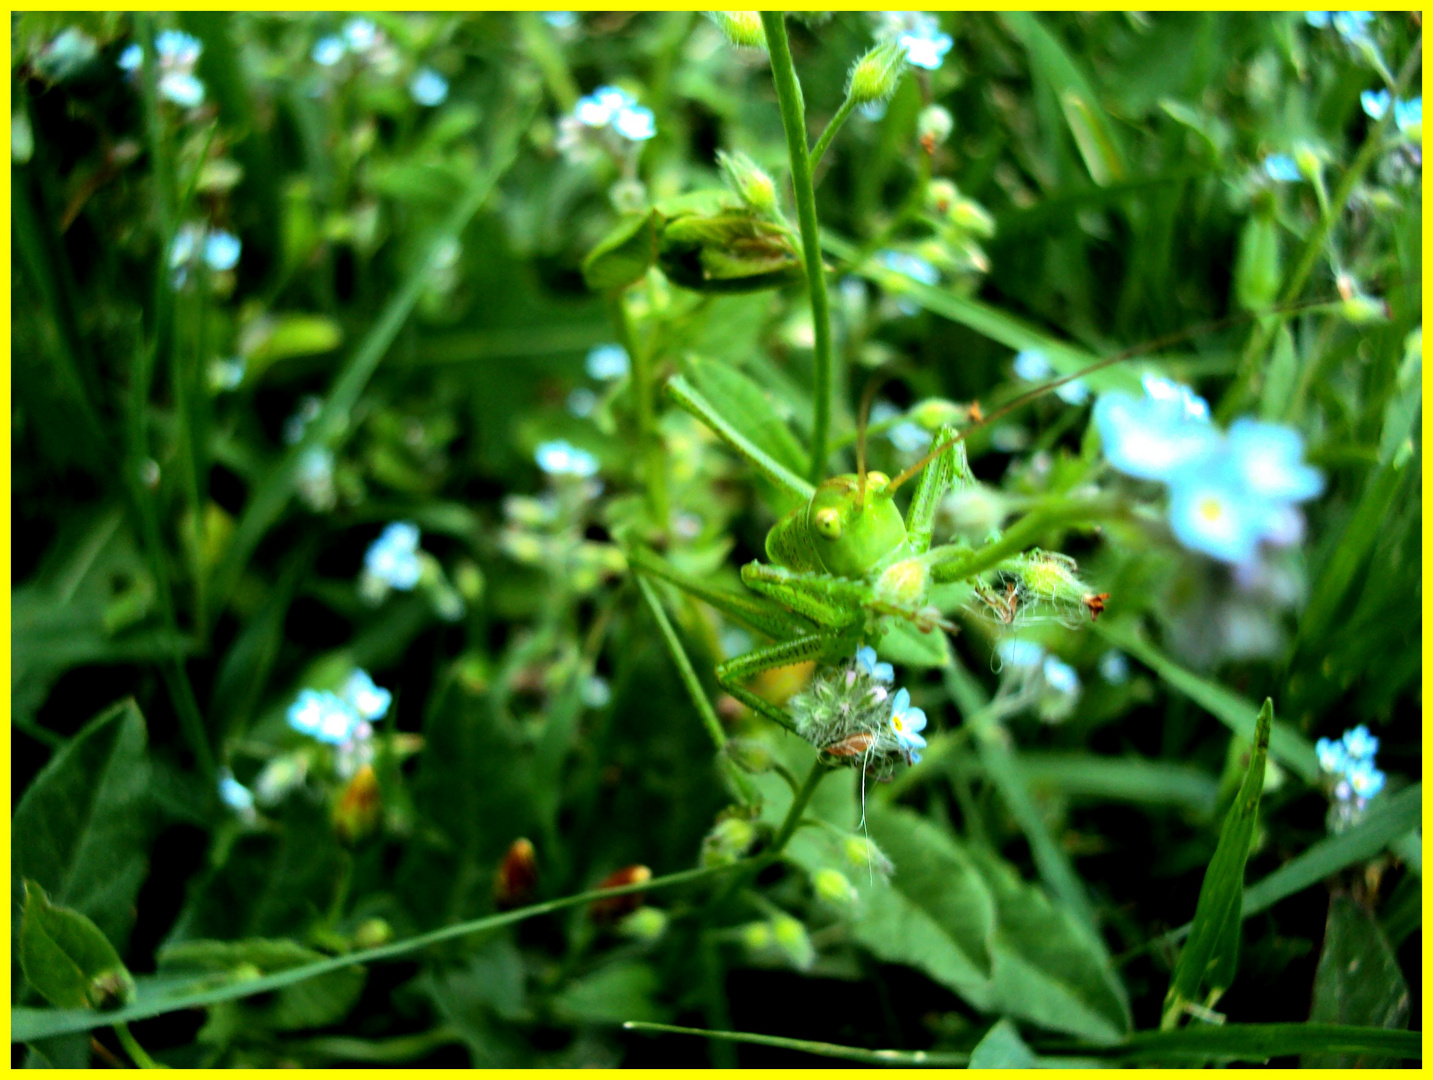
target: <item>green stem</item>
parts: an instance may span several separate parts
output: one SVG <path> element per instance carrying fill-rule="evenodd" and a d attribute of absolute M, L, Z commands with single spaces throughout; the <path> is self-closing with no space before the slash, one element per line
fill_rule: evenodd
<path fill-rule="evenodd" d="M 655 388 L 651 353 L 638 342 L 623 296 L 619 291 L 608 294 L 608 306 L 620 343 L 628 354 L 631 364 L 631 377 L 629 388 L 637 421 L 639 440 L 644 461 L 644 474 L 650 511 L 662 535 L 666 534 L 670 521 L 670 510 L 667 492 L 665 456 L 656 426 L 654 406 Z"/>
<path fill-rule="evenodd" d="M 813 171 L 817 168 L 827 149 L 837 133 L 854 110 L 856 106 L 854 99 L 848 96 L 810 151 L 810 166 Z"/>
<path fill-rule="evenodd" d="M 1129 510 L 1118 502 L 1070 499 L 1057 501 L 1027 515 L 1006 529 L 1000 539 L 969 555 L 955 548 L 946 559 L 934 551 L 928 561 L 933 571 L 939 569 L 935 576 L 941 582 L 961 581 L 994 567 L 1006 559 L 1025 550 L 1051 529 L 1127 517 Z M 945 569 L 952 562 L 957 563 L 953 568 Z"/>
<path fill-rule="evenodd" d="M 516 15 L 518 29 L 529 55 L 540 70 L 550 93 L 563 112 L 573 112 L 580 94 L 577 85 L 569 69 L 560 47 L 551 34 L 537 11 L 522 11 Z"/>
<path fill-rule="evenodd" d="M 643 574 L 638 573 L 635 578 L 639 588 L 660 629 L 681 678 L 718 752 L 725 749 L 727 741 L 726 735 L 686 653 L 651 585 Z"/>
<path fill-rule="evenodd" d="M 767 40 L 776 92 L 787 139 L 812 312 L 815 339 L 814 406 L 809 477 L 818 484 L 825 476 L 830 407 L 832 351 L 829 312 L 806 130 L 803 99 L 790 51 L 782 12 L 762 11 L 761 17 Z"/>
<path fill-rule="evenodd" d="M 798 827 L 806 807 L 829 770 L 827 766 L 818 760 L 812 767 L 803 785 L 796 793 L 785 818 L 766 856 L 769 861 L 780 855 Z"/>
<path fill-rule="evenodd" d="M 126 1052 L 140 1069 L 159 1069 L 167 1067 L 154 1061 L 142 1047 L 131 1033 L 126 1023 L 121 1022 L 114 1025 L 113 1029 Z"/>
<path fill-rule="evenodd" d="M 12 1008 L 12 1042 L 24 1042 L 211 1005 L 275 991 L 335 971 L 418 952 L 427 947 L 606 898 L 704 881 L 749 866 L 755 860 L 742 860 L 734 864 L 688 870 L 617 888 L 596 889 L 506 912 L 455 924 L 399 941 L 322 960 L 258 977 L 188 993 L 176 992 L 172 996 L 152 997 L 109 1013 L 85 1009 L 72 1010 Z"/>

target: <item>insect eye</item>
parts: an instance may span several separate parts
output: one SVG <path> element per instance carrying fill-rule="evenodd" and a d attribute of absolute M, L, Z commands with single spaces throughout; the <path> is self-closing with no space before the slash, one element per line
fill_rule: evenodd
<path fill-rule="evenodd" d="M 814 517 L 814 527 L 821 536 L 833 540 L 840 537 L 842 530 L 842 526 L 838 510 L 829 507 L 817 511 Z"/>
<path fill-rule="evenodd" d="M 870 487 L 878 490 L 884 488 L 889 485 L 890 479 L 887 475 L 879 471 L 871 471 L 867 473 L 867 482 Z"/>

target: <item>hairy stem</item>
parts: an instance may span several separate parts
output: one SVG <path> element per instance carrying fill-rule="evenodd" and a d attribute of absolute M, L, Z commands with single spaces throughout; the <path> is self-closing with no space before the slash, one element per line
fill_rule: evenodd
<path fill-rule="evenodd" d="M 854 99 L 848 96 L 810 151 L 810 166 L 813 171 L 817 168 L 831 142 L 850 115 L 854 110 L 856 106 Z"/>
<path fill-rule="evenodd" d="M 809 477 L 815 484 L 824 479 L 829 425 L 832 355 L 829 309 L 821 251 L 802 94 L 790 52 L 783 13 L 763 11 L 761 17 L 767 40 L 776 92 L 787 139 L 792 172 L 792 179 L 811 303 L 815 339 L 814 406 Z"/>
<path fill-rule="evenodd" d="M 665 457 L 657 430 L 653 404 L 655 392 L 651 353 L 638 343 L 622 293 L 613 291 L 608 298 L 609 310 L 621 344 L 628 354 L 631 365 L 630 389 L 644 464 L 644 475 L 650 511 L 661 533 L 665 534 L 669 526 L 670 511 L 667 492 Z"/>

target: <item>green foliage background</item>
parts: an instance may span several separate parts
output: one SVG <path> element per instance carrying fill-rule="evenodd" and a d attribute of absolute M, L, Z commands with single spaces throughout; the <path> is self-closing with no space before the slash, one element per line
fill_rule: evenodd
<path fill-rule="evenodd" d="M 374 14 L 395 66 L 321 69 L 309 51 L 342 15 L 191 14 L 13 16 L 12 979 L 17 1063 L 77 1066 L 149 1055 L 168 1065 L 810 1065 L 812 1052 L 874 1063 L 1030 1064 L 1044 1056 L 1095 1064 L 1278 1061 L 1394 1063 L 1418 1051 L 1393 1033 L 1421 1015 L 1421 434 L 1421 165 L 1360 110 L 1359 93 L 1382 83 L 1370 54 L 1298 14 L 941 14 L 955 45 L 940 71 L 908 73 L 878 120 L 853 115 L 816 171 L 836 342 L 830 471 L 851 470 L 859 394 L 875 369 L 902 417 L 932 398 L 999 408 L 1030 388 L 1010 373 L 1012 351 L 1038 347 L 1063 375 L 1120 352 L 1199 389 L 1223 422 L 1247 413 L 1296 426 L 1329 482 L 1289 568 L 1298 596 L 1257 613 L 1271 648 L 1239 656 L 1226 635 L 1237 596 L 1226 570 L 1175 545 L 1148 495 L 1110 482 L 1087 411 L 1044 396 L 967 440 L 976 476 L 1011 502 L 1009 534 L 1073 555 L 1110 606 L 1098 624 L 1034 629 L 1085 681 L 1077 709 L 1060 725 L 1002 712 L 991 650 L 1006 629 L 953 598 L 949 662 L 902 671 L 931 722 L 928 761 L 876 790 L 845 770 L 823 779 L 789 848 L 762 861 L 793 800 L 777 770 L 745 775 L 714 745 L 622 552 L 654 536 L 681 569 L 731 589 L 781 510 L 780 493 L 657 392 L 653 438 L 643 438 L 640 392 L 680 372 L 777 461 L 805 473 L 813 413 L 811 313 L 802 282 L 736 295 L 693 294 L 651 269 L 617 303 L 588 289 L 582 260 L 620 221 L 612 196 L 648 205 L 721 186 L 716 151 L 741 151 L 770 174 L 793 221 L 786 142 L 765 51 L 734 49 L 696 13 L 583 13 L 569 30 L 530 14 Z M 267 763 L 308 746 L 284 719 L 300 688 L 333 683 L 357 665 L 395 695 L 376 737 L 377 818 L 346 836 L 332 818 L 343 785 L 318 758 L 305 787 L 246 821 L 218 799 L 221 768 L 251 786 Z M 602 924 L 583 903 L 446 933 L 495 914 L 494 877 L 516 838 L 535 844 L 539 901 L 563 901 L 636 864 L 660 879 L 697 868 L 718 815 L 750 789 L 756 854 L 647 891 L 666 922 Z M 559 150 L 559 120 L 585 91 L 616 81 L 654 111 L 657 131 L 626 175 L 611 157 L 575 163 Z M 867 15 L 789 22 L 813 139 L 842 103 L 848 66 L 873 42 Z M 1389 784 L 1354 830 L 1326 836 L 1327 791 L 1311 743 L 1362 722 L 1379 736 Z M 115 64 L 125 46 L 167 26 L 198 36 L 205 106 L 179 111 Z M 437 576 L 374 607 L 355 587 L 367 545 L 393 520 L 418 523 Z M 709 699 L 731 627 L 675 588 L 652 590 Z M 179 226 L 197 220 L 233 231 L 244 244 L 235 270 L 176 286 L 166 253 Z M 930 176 L 952 180 L 994 223 L 943 252 L 920 203 Z M 1225 922 L 1194 929 L 1239 956 L 1232 985 L 1175 967 L 1203 885 Z M 801 776 L 814 752 L 725 700 L 717 707 L 725 734 Z M 1388 14 L 1369 39 L 1405 88 L 1420 82 L 1418 22 Z M 563 438 L 601 461 L 600 496 L 536 468 L 535 447 Z M 587 350 L 632 333 L 633 376 L 606 384 L 583 374 Z M 934 287 L 894 274 L 873 256 L 887 247 L 953 259 Z M 298 499 L 305 450 L 334 451 L 334 506 Z M 1183 1014 L 1158 1031 L 1172 977 L 1189 1003 L 1216 986 L 1222 1029 Z M 1318 159 L 1320 183 L 1270 184 L 1261 162 L 1300 149 Z M 621 1028 L 627 1020 L 778 1037 L 765 1047 Z M 1102 486 L 1129 511 L 1102 526 L 1055 513 Z M 405 89 L 419 63 L 448 78 L 447 101 L 424 108 Z M 933 101 L 950 110 L 955 132 L 927 155 L 917 117 Z M 875 425 L 870 463 L 893 474 L 911 462 Z M 72 26 L 96 51 L 66 68 L 51 43 Z M 1274 702 L 1268 767 L 1249 749 L 1264 698 Z M 867 834 L 895 866 L 888 882 L 849 846 Z M 1240 786 L 1258 795 L 1257 820 L 1223 826 Z M 53 1012 L 125 1001 L 130 1024 Z M 679 530 L 653 524 L 655 459 Z M 813 884 L 835 868 L 854 891 L 836 904 Z M 317 413 L 292 445 L 284 424 L 312 394 Z M 243 358 L 237 387 L 210 381 L 215 361 Z M 1117 363 L 1089 377 L 1096 390 L 1135 382 Z M 1110 648 L 1130 658 L 1124 682 L 1097 674 Z M 576 387 L 595 395 L 590 417 L 565 406 Z M 1372 317 L 1343 302 L 1350 291 L 1379 299 Z"/>

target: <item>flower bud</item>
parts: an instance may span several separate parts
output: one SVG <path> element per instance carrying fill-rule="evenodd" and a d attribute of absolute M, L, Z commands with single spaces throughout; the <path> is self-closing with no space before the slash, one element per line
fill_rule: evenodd
<path fill-rule="evenodd" d="M 589 907 L 589 915 L 595 923 L 610 925 L 640 908 L 644 901 L 644 893 L 635 892 L 593 901 Z M 605 878 L 597 885 L 599 890 L 612 889 L 639 884 L 648 881 L 652 876 L 649 868 L 643 865 L 633 865 L 616 871 Z"/>
<path fill-rule="evenodd" d="M 772 935 L 775 946 L 793 967 L 803 971 L 809 970 L 815 963 L 816 953 L 805 927 L 798 919 L 781 914 L 772 920 Z"/>
<path fill-rule="evenodd" d="M 861 836 L 849 836 L 843 841 L 842 852 L 847 861 L 853 868 L 865 871 L 871 871 L 883 878 L 889 877 L 894 872 L 894 867 L 890 860 L 873 841 Z"/>
<path fill-rule="evenodd" d="M 746 739 L 732 739 L 726 744 L 725 754 L 737 767 L 748 773 L 759 774 L 768 771 L 773 767 L 775 759 L 769 746 L 762 742 Z"/>
<path fill-rule="evenodd" d="M 984 238 L 991 238 L 995 232 L 995 223 L 993 218 L 985 208 L 975 201 L 962 198 L 956 200 L 948 210 L 948 218 L 953 225 L 965 231 Z"/>
<path fill-rule="evenodd" d="M 353 946 L 358 949 L 367 949 L 380 946 L 390 941 L 394 937 L 392 928 L 386 920 L 376 917 L 365 920 L 355 931 L 352 940 Z"/>
<path fill-rule="evenodd" d="M 944 144 L 954 129 L 954 122 L 950 112 L 940 105 L 930 105 L 923 109 L 917 118 L 917 133 L 919 141 L 930 150 L 936 145 Z"/>
<path fill-rule="evenodd" d="M 958 189 L 954 183 L 945 179 L 934 179 L 929 182 L 926 193 L 927 207 L 931 212 L 942 217 L 946 216 L 960 197 Z"/>
<path fill-rule="evenodd" d="M 1354 325 L 1385 321 L 1389 318 L 1386 302 L 1381 299 L 1360 294 L 1355 294 L 1340 302 L 1338 309 L 1343 318 Z"/>
<path fill-rule="evenodd" d="M 499 910 L 505 910 L 526 905 L 532 901 L 538 881 L 538 872 L 535 857 L 535 850 L 531 842 L 525 838 L 519 838 L 512 843 L 499 866 L 494 885 L 494 903 Z"/>
<path fill-rule="evenodd" d="M 730 865 L 745 855 L 756 839 L 756 828 L 751 822 L 740 817 L 732 816 L 719 821 L 703 840 L 701 851 L 701 864 L 708 867 Z"/>
<path fill-rule="evenodd" d="M 938 398 L 928 398 L 918 403 L 908 411 L 909 417 L 920 426 L 928 431 L 934 432 L 944 425 L 953 425 L 965 423 L 970 419 L 969 409 L 949 400 Z"/>
<path fill-rule="evenodd" d="M 848 77 L 847 95 L 857 105 L 867 105 L 884 101 L 893 94 L 905 69 L 906 63 L 906 50 L 892 41 L 876 46 L 855 62 Z"/>
<path fill-rule="evenodd" d="M 744 947 L 752 952 L 758 953 L 768 949 L 773 945 L 774 937 L 770 924 L 766 922 L 754 922 L 745 925 L 739 929 L 739 935 Z"/>
<path fill-rule="evenodd" d="M 767 43 L 759 12 L 755 11 L 718 11 L 707 13 L 729 43 L 736 47 L 766 49 Z"/>
<path fill-rule="evenodd" d="M 332 819 L 336 830 L 343 841 L 352 844 L 367 836 L 377 824 L 381 807 L 381 796 L 376 774 L 371 764 L 363 764 L 348 783 L 334 808 Z"/>
<path fill-rule="evenodd" d="M 823 868 L 815 873 L 811 878 L 814 891 L 819 900 L 837 909 L 848 911 L 856 907 L 859 902 L 859 896 L 848 878 L 837 869 Z"/>
<path fill-rule="evenodd" d="M 1293 154 L 1294 160 L 1301 174 L 1312 182 L 1320 175 L 1322 165 L 1318 153 L 1307 144 L 1301 143 L 1295 147 Z"/>
<path fill-rule="evenodd" d="M 643 944 L 653 944 L 665 934 L 669 921 L 669 915 L 661 909 L 644 906 L 621 920 L 616 929 L 619 935 L 635 940 Z"/>
<path fill-rule="evenodd" d="M 776 208 L 776 193 L 774 180 L 743 153 L 729 154 L 720 150 L 717 155 L 718 161 L 731 187 L 750 208 L 762 214 L 772 214 Z"/>

